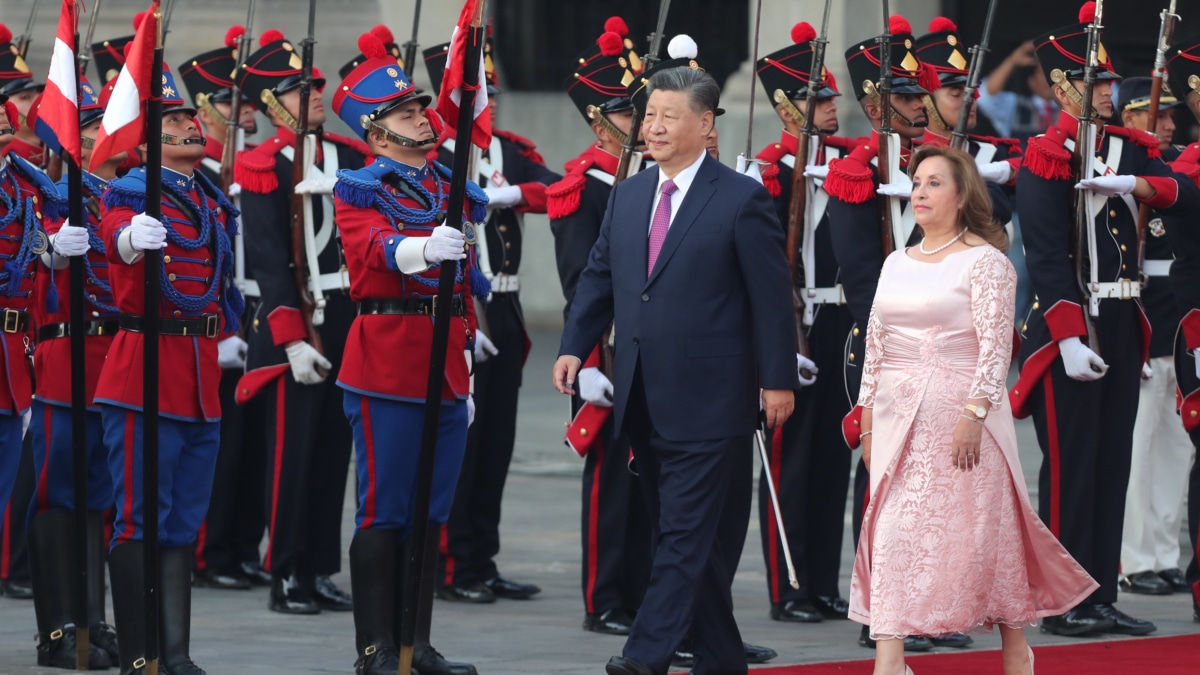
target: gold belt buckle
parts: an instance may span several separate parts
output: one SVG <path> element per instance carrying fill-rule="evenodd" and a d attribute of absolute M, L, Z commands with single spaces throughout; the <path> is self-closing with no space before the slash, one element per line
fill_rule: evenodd
<path fill-rule="evenodd" d="M 3 327 L 3 331 L 7 333 L 15 333 L 19 332 L 21 314 L 18 310 L 10 309 L 5 309 L 4 312 Z"/>
<path fill-rule="evenodd" d="M 1122 278 L 1120 281 L 1120 289 L 1121 299 L 1126 300 L 1132 299 L 1133 295 L 1132 280 Z"/>
<path fill-rule="evenodd" d="M 436 317 L 438 297 L 436 295 L 431 298 L 431 303 L 430 316 Z"/>
<path fill-rule="evenodd" d="M 214 338 L 218 335 L 219 325 L 218 316 L 214 314 L 206 317 L 206 337 L 210 338 Z"/>

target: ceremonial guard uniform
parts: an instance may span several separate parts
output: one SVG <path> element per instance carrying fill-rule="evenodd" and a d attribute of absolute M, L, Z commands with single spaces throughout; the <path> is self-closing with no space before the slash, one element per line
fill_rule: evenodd
<path fill-rule="evenodd" d="M 100 409 L 92 400 L 108 350 L 118 330 L 119 313 L 109 281 L 109 265 L 100 229 L 101 199 L 108 183 L 104 177 L 85 171 L 82 175 L 85 223 L 80 226 L 58 219 L 47 227 L 53 249 L 43 254 L 31 311 L 36 326 L 34 359 L 35 383 L 29 434 L 32 439 L 36 492 L 30 506 L 30 551 L 38 626 L 38 664 L 73 669 L 76 664 L 75 624 L 78 575 L 75 568 L 74 477 L 70 336 L 70 274 L 68 257 L 85 252 L 85 325 L 88 485 L 88 607 L 91 668 L 105 668 L 118 662 L 116 635 L 105 617 L 106 512 L 113 504 L 113 482 L 109 470 Z M 81 82 L 80 127 L 84 132 L 82 162 L 86 167 L 96 131 L 104 112 L 94 89 L 85 79 Z M 69 199 L 66 175 L 56 186 L 64 202 Z M 115 176 L 115 164 L 99 170 L 110 178 Z"/>
<path fill-rule="evenodd" d="M 355 313 L 330 194 L 337 169 L 361 169 L 368 152 L 363 142 L 321 131 L 323 78 L 315 77 L 309 119 L 317 146 L 315 166 L 309 167 L 305 193 L 310 195 L 312 231 L 304 246 L 314 299 L 324 302 L 323 318 L 313 315 L 324 348 L 323 356 L 309 345 L 291 258 L 292 238 L 290 211 L 296 118 L 278 99 L 300 87 L 301 61 L 293 46 L 277 30 L 267 30 L 240 74 L 242 90 L 265 114 L 271 111 L 278 128 L 275 136 L 254 149 L 239 153 L 235 174 L 244 210 L 248 213 L 245 244 L 248 268 L 262 296 L 249 329 L 248 372 L 238 390 L 238 401 L 248 401 L 261 391 L 265 394 L 267 453 L 266 514 L 269 540 L 263 566 L 273 575 L 269 608 L 282 613 L 312 614 L 324 610 L 351 610 L 350 596 L 335 587 L 328 576 L 340 570 L 342 511 L 351 444 L 350 429 L 342 412 L 342 395 L 336 384 L 346 338 Z"/>
<path fill-rule="evenodd" d="M 233 283 L 231 234 L 236 231 L 236 209 L 204 175 L 183 173 L 162 167 L 162 221 L 145 216 L 147 172 L 141 168 L 111 182 L 104 196 L 101 238 L 109 264 L 109 281 L 120 316 L 120 329 L 109 350 L 93 398 L 100 407 L 113 482 L 116 516 L 110 556 L 114 613 L 121 634 L 120 657 L 122 673 L 140 672 L 146 653 L 145 606 L 143 524 L 143 383 L 144 279 L 143 250 L 161 247 L 162 260 L 159 332 L 159 474 L 158 541 L 161 559 L 159 649 L 163 670 L 176 675 L 203 674 L 189 656 L 191 576 L 195 542 L 207 508 L 218 449 L 220 415 L 217 339 L 222 330 L 236 330 L 243 302 Z M 185 135 L 162 134 L 164 148 L 204 143 L 195 121 L 174 122 L 180 114 L 195 115 L 180 98 L 171 73 L 163 66 L 163 119 Z M 163 163 L 180 162 L 166 156 Z"/>
<path fill-rule="evenodd" d="M 796 391 L 796 411 L 771 437 L 769 473 L 778 490 L 779 505 L 799 586 L 796 590 L 789 585 L 785 556 L 770 498 L 767 473 L 761 475 L 759 489 L 759 516 L 772 619 L 784 621 L 816 622 L 826 618 L 847 618 L 848 605 L 838 591 L 845 500 L 849 481 L 851 454 L 842 441 L 841 421 L 851 408 L 842 393 L 841 368 L 845 338 L 853 322 L 840 285 L 841 276 L 832 246 L 830 224 L 826 211 L 829 198 L 822 188 L 822 179 L 802 178 L 808 197 L 804 217 L 813 221 L 797 223 L 803 233 L 794 277 L 805 290 L 801 295 L 805 306 L 803 324 L 809 349 L 803 369 L 826 374 L 802 381 L 806 385 Z M 831 74 L 824 71 L 821 89 L 813 91 L 811 42 L 817 37 L 814 27 L 803 21 L 791 29 L 792 44 L 760 59 L 755 67 L 764 93 L 786 124 L 779 141 L 766 146 L 755 158 L 764 163 L 763 181 L 775 202 L 781 225 L 788 227 L 795 170 L 804 172 L 807 165 L 822 166 L 852 150 L 857 141 L 837 137 L 835 97 L 840 96 Z M 823 126 L 814 119 L 814 135 L 805 157 L 797 162 L 798 141 L 811 96 L 814 116 L 833 117 Z"/>
<path fill-rule="evenodd" d="M 630 451 L 628 439 L 614 429 L 611 419 L 611 373 L 601 372 L 600 345 L 582 367 L 579 395 L 572 402 L 573 419 L 565 439 L 568 446 L 585 458 L 581 509 L 582 585 L 585 613 L 584 630 L 627 636 L 648 582 L 651 556 L 649 526 L 641 491 L 628 465 Z M 565 166 L 566 177 L 547 188 L 549 223 L 555 240 L 556 260 L 567 312 L 601 226 L 632 117 L 633 107 L 625 88 L 642 67 L 624 21 L 616 16 L 605 22 L 606 32 L 577 58 L 573 72 L 563 86 L 599 140 Z M 583 385 L 589 377 L 596 384 L 589 392 Z"/>
<path fill-rule="evenodd" d="M 478 419 L 469 432 L 466 452 L 453 509 L 444 531 L 438 593 L 443 599 L 489 603 L 497 597 L 525 599 L 541 591 L 536 585 L 514 582 L 501 576 L 493 559 L 500 549 L 499 527 L 503 491 L 515 445 L 517 408 L 523 368 L 530 347 L 519 297 L 519 278 L 525 213 L 546 213 L 546 186 L 562 178 L 546 167 L 533 142 L 509 131 L 494 130 L 490 147 L 476 157 L 477 178 L 490 199 L 487 220 L 479 239 L 480 266 L 492 287 L 475 352 L 476 360 L 475 385 Z M 449 44 L 423 51 L 433 89 L 440 89 Z M 489 38 L 484 53 L 487 88 L 493 119 L 498 94 Z M 436 157 L 443 165 L 452 165 L 456 139 L 444 137 Z"/>
<path fill-rule="evenodd" d="M 1156 629 L 1152 623 L 1131 617 L 1116 609 L 1122 525 L 1142 364 L 1148 359 L 1150 326 L 1137 299 L 1141 289 L 1136 226 L 1138 208 L 1132 193 L 1138 185 L 1149 185 L 1151 196 L 1139 200 L 1166 215 L 1195 213 L 1200 204 L 1200 191 L 1191 181 L 1173 172 L 1159 159 L 1158 140 L 1143 132 L 1101 125 L 1092 164 L 1098 177 L 1079 177 L 1071 162 L 1075 142 L 1078 122 L 1066 112 L 1045 135 L 1030 140 L 1018 178 L 1019 210 L 1030 277 L 1037 298 L 1025 322 L 1020 353 L 1022 375 L 1009 395 L 1015 417 L 1033 416 L 1043 455 L 1038 491 L 1040 516 L 1069 552 L 1102 586 L 1079 606 L 1062 615 L 1043 619 L 1042 630 L 1069 636 L 1093 631 L 1143 635 Z M 1094 4 L 1086 4 L 1079 21 L 1034 39 L 1038 60 L 1064 106 L 1076 115 L 1083 100 L 1075 83 L 1083 78 L 1087 38 L 1086 25 L 1092 22 Z M 1094 224 L 1093 236 L 1082 232 L 1089 255 L 1090 279 L 1078 280 L 1072 268 L 1071 231 L 1075 186 L 1082 178 Z M 1095 99 L 1101 116 L 1109 114 L 1103 94 L 1118 77 L 1101 46 Z M 1089 319 L 1094 322 L 1098 344 L 1083 345 Z M 1090 291 L 1081 299 L 1080 284 Z"/>
<path fill-rule="evenodd" d="M 250 400 L 243 407 L 236 404 L 237 382 L 244 373 L 247 344 L 240 333 L 222 334 L 218 347 L 219 363 L 222 368 L 220 391 L 222 412 L 221 440 L 209 509 L 202 526 L 196 552 L 196 584 L 210 587 L 243 589 L 270 581 L 260 565 L 259 547 L 264 531 L 265 440 L 261 397 Z M 215 184 L 220 185 L 221 166 L 228 124 L 238 124 L 228 119 L 233 87 L 232 74 L 236 67 L 236 47 L 245 30 L 243 26 L 233 26 L 225 36 L 225 46 L 193 57 L 180 70 L 180 76 L 201 116 L 213 121 L 213 127 L 204 129 L 206 139 L 205 156 L 196 168 Z M 234 240 L 235 279 L 246 300 L 246 309 L 239 321 L 244 331 L 255 311 L 259 294 L 257 284 L 246 274 L 243 243 L 239 235 Z M 253 104 L 243 95 L 242 110 L 252 109 Z M 235 189 L 231 189 L 231 202 L 240 202 Z M 254 133 L 255 128 L 246 129 L 245 133 Z"/>
<path fill-rule="evenodd" d="M 47 159 L 45 146 L 26 122 L 32 106 L 44 89 L 44 85 L 35 81 L 28 66 L 12 42 L 13 36 L 11 31 L 5 24 L 0 24 L 0 92 L 17 107 L 18 116 L 13 120 L 22 126 L 7 149 L 8 153 L 15 153 L 38 167 L 44 167 Z"/>
<path fill-rule="evenodd" d="M 452 313 L 429 515 L 429 545 L 433 545 L 440 527 L 449 517 L 471 417 L 469 358 L 476 328 L 472 297 L 485 298 L 489 290 L 472 248 L 464 252 L 464 234 L 443 225 L 451 181 L 448 167 L 424 160 L 424 149 L 437 140 L 423 112 L 431 99 L 415 89 L 378 37 L 368 32 L 358 42 L 366 58 L 343 79 L 332 104 L 340 118 L 374 144 L 375 159 L 363 169 L 339 171 L 335 193 L 336 213 L 344 240 L 353 298 L 359 312 L 351 327 L 337 384 L 344 390 L 344 412 L 353 430 L 356 449 L 358 500 L 350 559 L 359 675 L 390 675 L 396 672 L 406 584 L 403 561 L 412 532 L 425 407 L 435 316 L 442 311 Z M 475 675 L 474 666 L 448 663 L 428 643 L 427 626 L 419 627 L 412 667 L 422 675 Z M 483 221 L 486 195 L 469 181 L 464 216 L 467 243 L 475 237 L 471 221 Z M 441 263 L 457 266 L 453 302 L 443 307 L 435 303 Z"/>

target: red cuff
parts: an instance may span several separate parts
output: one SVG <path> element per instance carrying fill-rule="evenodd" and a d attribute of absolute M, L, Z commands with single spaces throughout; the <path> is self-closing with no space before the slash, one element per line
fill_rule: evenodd
<path fill-rule="evenodd" d="M 601 407 L 586 402 L 580 409 L 568 427 L 564 439 L 565 444 L 572 448 L 580 457 L 586 457 L 592 448 L 599 439 L 600 433 L 612 414 L 612 408 Z"/>
<path fill-rule="evenodd" d="M 861 443 L 861 420 L 864 409 L 860 406 L 856 405 L 843 419 L 842 423 L 843 437 L 849 449 L 853 450 L 858 448 Z"/>
<path fill-rule="evenodd" d="M 600 368 L 600 347 L 598 344 L 585 361 L 581 368 Z"/>
<path fill-rule="evenodd" d="M 1190 433 L 1200 426 L 1200 391 L 1195 391 L 1183 397 L 1179 407 L 1179 412 L 1185 430 Z"/>
<path fill-rule="evenodd" d="M 281 306 L 271 312 L 267 317 L 272 333 L 273 341 L 276 346 L 283 346 L 298 340 L 303 340 L 307 338 L 307 331 L 299 310 L 293 307 Z"/>
<path fill-rule="evenodd" d="M 1181 327 L 1185 340 L 1186 347 L 1190 351 L 1200 348 L 1200 309 L 1192 308 L 1184 317 L 1181 322 Z"/>
<path fill-rule="evenodd" d="M 515 208 L 518 212 L 527 213 L 546 213 L 547 207 L 546 185 L 534 182 L 521 184 L 517 186 L 522 192 L 524 203 Z"/>
<path fill-rule="evenodd" d="M 1169 207 L 1175 204 L 1178 197 L 1178 184 L 1175 178 L 1156 176 L 1142 176 L 1151 186 L 1155 190 L 1156 194 L 1148 200 L 1139 200 L 1146 204 L 1152 208 L 1160 209 Z"/>
<path fill-rule="evenodd" d="M 1071 337 L 1081 337 L 1087 335 L 1086 324 L 1084 319 L 1083 308 L 1077 303 L 1061 300 L 1045 312 L 1045 320 L 1051 334 L 1052 339 L 1056 342 Z"/>
<path fill-rule="evenodd" d="M 1019 155 L 1018 156 L 1012 157 L 1006 160 L 1010 165 L 1011 169 L 1011 179 L 1006 185 L 1015 187 L 1019 171 L 1023 163 L 1023 157 Z"/>

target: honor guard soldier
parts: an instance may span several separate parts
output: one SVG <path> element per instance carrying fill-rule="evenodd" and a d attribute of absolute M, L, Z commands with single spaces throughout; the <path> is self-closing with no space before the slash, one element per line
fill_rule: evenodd
<path fill-rule="evenodd" d="M 1180 564 L 1179 530 L 1182 524 L 1187 483 L 1186 472 L 1190 468 L 1195 450 L 1176 414 L 1177 378 L 1173 355 L 1177 330 L 1183 317 L 1169 276 L 1173 257 L 1162 216 L 1151 211 L 1145 236 L 1145 258 L 1141 267 L 1143 283 L 1140 300 L 1151 327 L 1149 360 L 1143 367 L 1133 438 L 1131 466 L 1126 502 L 1121 553 L 1121 590 L 1158 596 L 1188 590 Z M 1116 107 L 1123 127 L 1148 131 L 1152 78 L 1130 77 L 1121 82 Z M 1175 128 L 1173 113 L 1179 102 L 1167 87 L 1160 97 L 1155 130 L 1164 160 L 1175 160 L 1181 151 L 1169 143 Z"/>
<path fill-rule="evenodd" d="M 243 407 L 236 404 L 236 386 L 244 371 L 247 344 L 240 333 L 223 334 L 217 346 L 222 375 L 220 389 L 222 410 L 221 439 L 212 496 L 196 551 L 196 584 L 216 588 L 241 589 L 270 584 L 270 577 L 261 568 L 259 550 L 264 531 L 265 439 L 261 423 L 246 424 L 246 420 L 261 420 L 266 413 L 261 408 L 261 397 L 250 401 Z M 237 64 L 237 47 L 246 29 L 241 25 L 231 27 L 225 37 L 225 46 L 188 59 L 179 74 L 188 91 L 206 139 L 205 155 L 196 168 L 219 187 L 228 125 L 235 124 L 244 135 L 257 134 L 254 104 L 243 94 L 237 122 L 232 122 L 232 74 Z M 235 279 L 246 300 L 246 309 L 239 322 L 244 330 L 254 313 L 259 295 L 256 283 L 246 274 L 242 236 L 234 237 Z M 229 198 L 237 205 L 239 187 L 231 184 Z"/>
<path fill-rule="evenodd" d="M 585 458 L 582 497 L 582 586 L 585 609 L 584 630 L 627 636 L 648 582 L 650 570 L 650 532 L 641 490 L 628 467 L 629 441 L 612 426 L 611 417 L 613 384 L 601 367 L 600 350 L 609 345 L 598 345 L 579 373 L 579 397 L 572 402 L 573 419 L 566 436 L 567 445 Z M 614 16 L 605 23 L 605 31 L 596 42 L 577 57 L 574 70 L 563 85 L 597 140 L 565 167 L 567 176 L 547 189 L 550 225 L 555 241 L 557 267 L 566 302 L 565 315 L 599 233 L 624 145 L 630 132 L 634 108 L 625 88 L 641 70 L 641 61 L 624 20 Z"/>
<path fill-rule="evenodd" d="M 222 330 L 236 330 L 243 302 L 233 283 L 231 234 L 235 231 L 237 210 L 211 182 L 193 169 L 204 153 L 204 138 L 164 64 L 162 137 L 149 142 L 162 142 L 162 215 L 159 221 L 145 214 L 147 171 L 139 168 L 109 183 L 105 198 L 100 237 L 109 263 L 109 282 L 120 315 L 118 332 L 108 351 L 93 399 L 100 407 L 112 478 L 116 517 L 109 556 L 114 614 L 120 632 L 120 664 L 122 673 L 140 673 L 146 657 L 145 576 L 156 572 L 144 569 L 143 518 L 143 414 L 144 251 L 162 250 L 162 314 L 159 320 L 159 476 L 158 539 L 160 566 L 159 654 L 165 671 L 175 675 L 204 675 L 190 658 L 190 603 L 194 548 L 209 501 L 218 450 L 220 421 L 218 339 Z"/>
<path fill-rule="evenodd" d="M 836 373 L 841 367 L 845 338 L 854 324 L 840 287 L 840 272 L 834 254 L 826 211 L 827 197 L 818 178 L 804 177 L 801 184 L 809 191 L 810 206 L 804 215 L 814 221 L 797 223 L 803 235 L 800 252 L 802 271 L 792 271 L 804 280 L 804 322 L 810 354 L 803 357 L 802 368 L 813 375 L 801 377 L 802 388 L 796 391 L 796 411 L 771 439 L 769 470 L 778 489 L 779 503 L 800 588 L 795 590 L 789 584 L 783 548 L 775 521 L 766 473 L 759 482 L 759 516 L 772 618 L 781 621 L 811 622 L 847 617 L 848 603 L 839 596 L 838 583 L 846 496 L 849 482 L 851 453 L 842 449 L 841 419 L 851 410 Z M 808 22 L 800 22 L 791 31 L 792 44 L 760 59 L 756 65 L 758 80 L 784 126 L 780 140 L 767 146 L 756 158 L 764 163 L 763 182 L 774 199 L 782 226 L 789 227 L 794 171 L 825 164 L 852 151 L 857 141 L 838 137 L 836 96 L 840 96 L 834 78 L 826 71 L 819 76 L 820 89 L 814 89 L 812 42 L 818 35 Z M 802 160 L 795 159 L 807 111 L 812 111 L 814 135 Z"/>
<path fill-rule="evenodd" d="M 446 527 L 437 594 L 443 599 L 468 602 L 492 602 L 498 597 L 524 600 L 540 592 L 537 585 L 514 582 L 500 575 L 493 557 L 500 551 L 501 501 L 516 438 L 516 418 L 523 367 L 530 348 L 519 297 L 519 268 L 522 256 L 524 213 L 546 213 L 546 186 L 562 178 L 546 167 L 533 142 L 514 133 L 494 129 L 490 148 L 475 157 L 476 176 L 472 176 L 489 196 L 488 216 L 478 241 L 480 267 L 491 283 L 492 292 L 480 321 L 482 327 L 475 345 L 475 388 L 479 422 L 469 431 L 467 449 L 452 512 Z M 433 89 L 440 89 L 449 43 L 423 51 Z M 499 93 L 489 37 L 484 48 L 485 73 L 490 112 L 494 127 Z M 445 136 L 435 157 L 444 165 L 452 165 L 456 140 Z"/>
<path fill-rule="evenodd" d="M 353 608 L 350 596 L 335 586 L 329 577 L 340 570 L 342 511 L 351 444 L 350 429 L 341 410 L 342 397 L 336 381 L 347 334 L 355 315 L 331 195 L 337 169 L 361 169 L 369 152 L 363 142 L 324 132 L 323 77 L 314 77 L 307 121 L 317 148 L 315 165 L 307 168 L 308 179 L 296 189 L 309 196 L 311 220 L 306 213 L 304 251 L 309 262 L 308 289 L 318 303 L 324 303 L 323 320 L 313 317 L 325 351 L 322 355 L 308 341 L 292 259 L 292 231 L 289 215 L 302 67 L 301 57 L 278 30 L 266 30 L 239 75 L 242 90 L 274 124 L 277 134 L 256 148 L 239 153 L 235 174 L 244 210 L 250 214 L 245 241 L 248 268 L 262 295 L 249 331 L 248 373 L 238 391 L 239 402 L 250 400 L 261 390 L 265 396 L 268 473 L 266 490 L 268 545 L 263 565 L 272 575 L 269 609 L 282 613 L 311 614 L 326 610 L 347 611 Z"/>
<path fill-rule="evenodd" d="M 43 253 L 31 311 L 36 325 L 34 359 L 35 382 L 29 434 L 32 438 L 35 475 L 39 477 L 30 509 L 30 552 L 38 630 L 38 665 L 72 669 L 76 666 L 75 625 L 78 576 L 73 568 L 75 533 L 70 334 L 69 257 L 83 255 L 87 304 L 85 315 L 88 487 L 88 573 L 89 665 L 99 670 L 118 663 L 116 632 L 106 623 L 105 560 L 107 556 L 105 511 L 113 505 L 113 487 L 99 406 L 92 401 L 101 370 L 118 328 L 119 313 L 109 280 L 109 265 L 100 227 L 101 197 L 127 155 L 122 151 L 91 172 L 82 171 L 85 223 L 78 226 L 62 219 L 47 226 L 52 250 Z M 89 81 L 81 80 L 80 122 L 83 166 L 87 167 L 104 111 Z M 57 187 L 64 201 L 68 199 L 67 176 L 62 177 Z"/>
<path fill-rule="evenodd" d="M 411 533 L 425 405 L 442 405 L 429 515 L 432 542 L 449 516 L 473 413 L 469 369 L 476 327 L 472 297 L 485 298 L 489 290 L 472 246 L 476 234 L 471 222 L 485 219 L 486 194 L 469 180 L 463 233 L 442 224 L 448 207 L 450 170 L 425 158 L 437 139 L 424 112 L 431 99 L 415 88 L 376 35 L 367 32 L 358 42 L 365 59 L 345 77 L 332 102 L 337 115 L 366 139 L 375 160 L 363 169 L 339 171 L 335 194 L 337 219 L 344 239 L 353 299 L 359 310 L 350 331 L 337 384 L 344 390 L 344 410 L 355 437 L 358 495 L 356 530 L 350 549 L 358 675 L 392 675 L 397 672 L 402 610 L 405 600 L 404 560 Z M 443 391 L 440 402 L 425 401 L 435 314 L 452 313 Z M 428 626 L 419 627 L 412 666 L 420 675 L 475 675 L 474 666 L 447 662 L 428 642 Z M 453 301 L 446 308 L 435 304 L 441 264 L 454 264 L 457 269 Z"/>
<path fill-rule="evenodd" d="M 34 129 L 25 120 L 34 102 L 40 95 L 44 88 L 43 84 L 37 83 L 16 45 L 12 43 L 13 34 L 7 26 L 0 24 L 0 93 L 7 97 L 17 108 L 18 116 L 15 120 L 20 126 L 20 130 L 16 132 L 16 137 L 9 145 L 7 152 L 15 153 L 40 168 L 46 164 L 45 146 L 36 134 Z"/>
<path fill-rule="evenodd" d="M 1142 635 L 1156 630 L 1155 624 L 1129 616 L 1114 607 L 1120 570 L 1121 536 L 1141 373 L 1149 352 L 1150 327 L 1138 301 L 1141 285 L 1138 265 L 1137 202 L 1144 203 L 1166 215 L 1196 213 L 1200 193 L 1195 184 L 1170 170 L 1159 158 L 1158 140 L 1144 132 L 1099 124 L 1094 156 L 1084 158 L 1090 173 L 1081 176 L 1072 162 L 1075 143 L 1093 139 L 1077 139 L 1090 23 L 1094 22 L 1095 4 L 1085 3 L 1077 22 L 1035 38 L 1036 54 L 1064 114 L 1044 135 L 1030 140 L 1018 178 L 1019 211 L 1028 268 L 1036 299 L 1026 320 L 1020 353 L 1021 377 L 1009 395 L 1015 417 L 1033 416 L 1043 456 L 1038 489 L 1040 518 L 1101 587 L 1068 613 L 1043 619 L 1042 630 L 1064 636 L 1097 632 Z M 1119 79 L 1101 45 L 1091 105 L 1100 120 L 1112 116 L 1112 83 Z M 1090 219 L 1080 229 L 1080 250 L 1092 250 L 1085 265 L 1072 266 L 1073 204 L 1082 188 Z M 1094 321 L 1094 343 L 1088 327 Z"/>

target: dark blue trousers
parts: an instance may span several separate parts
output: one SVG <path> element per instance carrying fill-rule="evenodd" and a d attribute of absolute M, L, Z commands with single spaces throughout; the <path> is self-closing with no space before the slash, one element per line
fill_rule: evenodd
<path fill-rule="evenodd" d="M 22 450 L 23 426 L 21 415 L 0 414 L 0 505 L 7 504 L 15 482 Z"/>
<path fill-rule="evenodd" d="M 32 404 L 32 416 L 28 434 L 32 435 L 36 481 L 36 491 L 29 508 L 29 518 L 48 511 L 72 511 L 74 507 L 74 462 L 72 412 L 70 407 L 50 404 L 35 399 Z M 112 475 L 109 470 L 107 449 L 104 443 L 102 417 L 99 411 L 87 410 L 87 437 L 88 511 L 104 511 L 113 505 Z"/>

